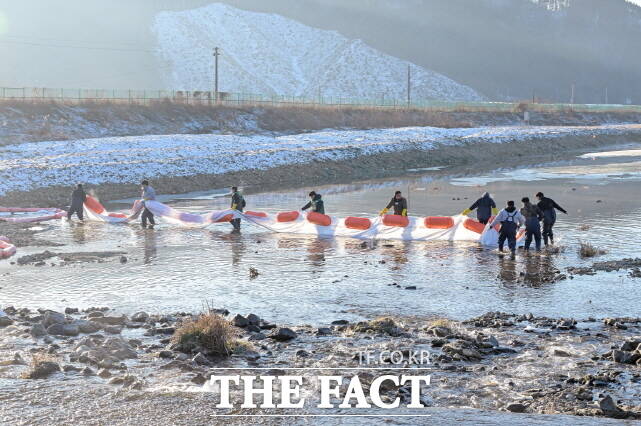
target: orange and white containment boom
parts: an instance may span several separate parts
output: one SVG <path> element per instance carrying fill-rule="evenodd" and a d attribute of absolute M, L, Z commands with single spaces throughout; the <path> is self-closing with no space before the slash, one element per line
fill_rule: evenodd
<path fill-rule="evenodd" d="M 168 223 L 186 227 L 202 227 L 218 223 L 225 223 L 237 218 L 241 219 L 274 232 L 313 235 L 324 237 L 346 237 L 363 239 L 420 241 L 444 240 L 449 241 L 473 241 L 488 246 L 496 246 L 498 239 L 498 230 L 482 224 L 475 220 L 462 215 L 439 217 L 411 217 L 392 215 L 378 216 L 373 218 L 359 217 L 340 218 L 313 212 L 290 211 L 273 214 L 249 211 L 242 213 L 235 210 L 214 211 L 204 214 L 196 214 L 180 211 L 156 201 L 146 201 L 145 205 L 155 216 Z M 85 214 L 89 220 L 100 221 L 108 223 L 130 223 L 139 216 L 143 207 L 142 202 L 137 201 L 129 214 L 108 212 L 94 197 L 88 197 L 85 206 Z M 518 236 L 519 241 L 524 236 L 522 231 Z"/>

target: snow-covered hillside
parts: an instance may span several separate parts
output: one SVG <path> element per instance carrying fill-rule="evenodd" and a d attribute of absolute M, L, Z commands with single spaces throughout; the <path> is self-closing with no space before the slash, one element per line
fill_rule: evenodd
<path fill-rule="evenodd" d="M 411 65 L 412 81 L 412 95 L 415 100 L 435 99 L 452 100 L 479 100 L 483 97 L 472 89 L 437 73 L 375 50 L 360 40 L 350 40 L 336 32 L 316 29 L 278 15 L 244 11 L 217 2 L 202 8 L 178 12 L 160 12 L 152 25 L 157 38 L 159 54 L 169 65 L 166 85 L 175 89 L 192 90 L 211 90 L 213 83 L 213 47 L 221 47 L 219 87 L 221 91 L 275 95 L 292 95 L 316 98 L 320 95 L 326 97 L 385 99 L 406 99 L 407 67 Z"/>

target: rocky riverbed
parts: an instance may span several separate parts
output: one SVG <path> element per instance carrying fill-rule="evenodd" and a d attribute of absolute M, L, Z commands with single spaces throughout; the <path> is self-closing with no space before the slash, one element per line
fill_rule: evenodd
<path fill-rule="evenodd" d="M 354 323 L 339 318 L 322 326 L 274 324 L 253 314 L 231 314 L 225 309 L 208 309 L 228 320 L 240 343 L 227 358 L 196 345 L 180 345 L 172 338 L 177 329 L 195 315 L 182 312 L 160 315 L 141 312 L 128 316 L 101 306 L 82 310 L 68 308 L 63 312 L 5 307 L 0 322 L 0 418 L 13 423 L 28 422 L 50 414 L 58 422 L 92 418 L 81 402 L 90 394 L 99 394 L 102 402 L 92 405 L 94 419 L 112 415 L 117 406 L 139 399 L 161 411 L 151 417 L 184 409 L 184 404 L 211 404 L 203 410 L 213 410 L 207 379 L 221 368 L 265 368 L 275 374 L 283 374 L 284 368 L 307 368 L 303 374 L 321 374 L 315 368 L 334 368 L 338 371 L 364 365 L 363 354 L 428 351 L 431 383 L 423 388 L 421 401 L 428 407 L 454 409 L 465 408 L 520 413 L 610 417 L 618 419 L 641 419 L 641 318 L 553 318 L 493 312 L 461 322 L 438 318 L 406 317 L 380 318 Z M 401 367 L 407 371 L 418 366 L 406 358 L 399 365 L 391 358 L 380 357 L 376 367 L 385 371 Z M 384 387 L 384 398 L 409 399 L 408 388 Z M 64 398 L 48 398 L 51 386 L 63 388 L 71 383 L 78 392 L 71 392 Z M 360 376 L 366 387 L 375 376 L 369 370 Z M 76 407 L 65 412 L 58 412 L 63 406 Z"/>

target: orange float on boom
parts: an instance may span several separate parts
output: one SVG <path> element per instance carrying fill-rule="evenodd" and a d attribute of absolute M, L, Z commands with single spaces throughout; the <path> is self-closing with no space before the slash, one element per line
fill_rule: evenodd
<path fill-rule="evenodd" d="M 321 226 L 330 226 L 332 222 L 331 217 L 320 213 L 315 212 L 311 212 L 307 214 L 307 220 L 311 223 Z"/>
<path fill-rule="evenodd" d="M 86 207 L 93 211 L 93 212 L 97 214 L 101 214 L 105 212 L 105 209 L 99 201 L 95 198 L 89 195 L 87 195 L 84 203 Z"/>
<path fill-rule="evenodd" d="M 371 227 L 371 223 L 370 219 L 366 218 L 352 217 L 347 217 L 344 222 L 346 228 L 360 230 L 367 230 Z"/>
<path fill-rule="evenodd" d="M 217 220 L 216 221 L 215 223 L 221 223 L 230 222 L 233 218 L 234 217 L 232 214 L 228 214 Z"/>
<path fill-rule="evenodd" d="M 269 216 L 266 213 L 262 212 L 261 212 L 248 211 L 244 213 L 245 215 L 255 217 L 261 217 L 265 218 Z"/>
<path fill-rule="evenodd" d="M 463 226 L 467 229 L 474 232 L 481 234 L 483 233 L 485 229 L 485 225 L 473 219 L 469 218 L 464 221 Z"/>
<path fill-rule="evenodd" d="M 426 217 L 424 223 L 426 228 L 435 229 L 448 229 L 454 227 L 454 222 L 453 218 L 449 217 Z"/>
<path fill-rule="evenodd" d="M 299 212 L 295 211 L 290 211 L 292 212 L 284 212 L 278 213 L 277 217 L 277 221 L 282 223 L 283 222 L 291 222 L 296 220 L 299 216 Z"/>
<path fill-rule="evenodd" d="M 407 227 L 409 224 L 409 220 L 407 216 L 395 215 L 385 215 L 382 220 L 384 225 L 394 227 Z"/>

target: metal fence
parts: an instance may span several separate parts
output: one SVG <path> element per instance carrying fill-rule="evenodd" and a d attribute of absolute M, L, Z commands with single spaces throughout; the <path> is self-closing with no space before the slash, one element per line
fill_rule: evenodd
<path fill-rule="evenodd" d="M 308 97 L 219 92 L 217 97 L 213 92 L 205 91 L 90 89 L 14 88 L 0 87 L 0 100 L 31 102 L 55 102 L 67 104 L 98 103 L 102 102 L 126 104 L 149 105 L 156 103 L 169 102 L 196 105 L 222 105 L 255 106 L 260 105 L 314 107 L 349 107 L 395 109 L 416 109 L 435 112 L 477 112 L 500 113 L 518 113 L 526 111 L 549 113 L 565 113 L 569 112 L 584 113 L 641 113 L 641 105 L 591 104 L 562 104 L 519 102 L 488 102 L 421 100 L 409 102 L 387 98 L 369 99 L 342 98 L 321 96 L 314 98 Z"/>

